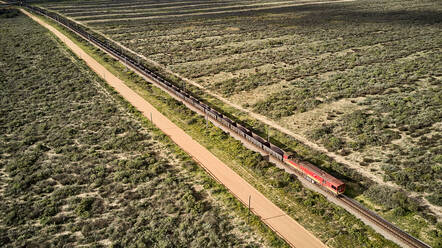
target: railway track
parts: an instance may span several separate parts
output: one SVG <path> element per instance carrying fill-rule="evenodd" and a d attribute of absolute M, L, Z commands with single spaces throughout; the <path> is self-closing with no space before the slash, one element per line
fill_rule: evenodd
<path fill-rule="evenodd" d="M 342 195 L 337 198 L 341 201 L 346 205 L 350 207 L 374 223 L 390 233 L 399 239 L 410 247 L 415 248 L 432 248 L 421 241 L 395 226 L 391 223 L 386 220 L 370 210 L 367 209 L 360 204 L 354 200 L 344 195 Z"/>
<path fill-rule="evenodd" d="M 39 14 L 47 17 L 67 28 L 81 37 L 86 40 L 101 48 L 120 60 L 121 62 L 139 72 L 145 76 L 151 78 L 157 83 L 160 88 L 168 90 L 160 84 L 166 81 L 154 72 L 148 69 L 131 57 L 123 53 L 123 49 L 112 47 L 109 42 L 101 40 L 88 33 L 76 24 L 54 13 L 52 13 L 34 6 L 25 6 L 30 10 Z M 411 248 L 429 248 L 430 246 L 421 241 L 395 226 L 372 211 L 367 209 L 354 200 L 344 195 L 340 195 L 337 199 L 344 205 L 363 216 L 373 224 L 383 229 Z M 215 118 L 211 117 L 211 120 L 216 122 L 222 125 L 222 123 Z M 175 93 L 170 90 L 168 92 Z"/>

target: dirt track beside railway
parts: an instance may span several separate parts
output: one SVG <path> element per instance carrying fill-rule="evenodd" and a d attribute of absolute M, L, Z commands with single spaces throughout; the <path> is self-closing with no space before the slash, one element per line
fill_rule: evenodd
<path fill-rule="evenodd" d="M 24 13 L 56 35 L 61 40 L 79 57 L 83 59 L 91 69 L 103 78 L 123 97 L 141 112 L 149 119 L 152 117 L 153 123 L 173 140 L 179 146 L 196 160 L 214 177 L 231 191 L 238 199 L 244 203 L 248 202 L 249 196 L 251 197 L 251 205 L 252 211 L 294 247 L 326 247 L 323 243 L 280 209 L 249 184 L 225 164 L 217 158 L 204 147 L 194 140 L 181 129 L 164 116 L 145 100 L 127 86 L 121 80 L 116 77 L 74 43 L 55 28 L 29 13 L 23 10 Z"/>

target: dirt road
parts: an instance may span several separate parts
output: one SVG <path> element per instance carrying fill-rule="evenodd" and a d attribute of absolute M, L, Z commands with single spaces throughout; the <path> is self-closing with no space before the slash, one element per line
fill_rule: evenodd
<path fill-rule="evenodd" d="M 230 190 L 243 203 L 248 202 L 249 196 L 251 197 L 251 204 L 252 210 L 256 215 L 260 216 L 263 221 L 294 247 L 325 247 L 324 244 L 270 201 L 226 165 L 217 158 L 204 147 L 195 141 L 181 129 L 164 116 L 145 100 L 108 71 L 100 64 L 65 36 L 54 28 L 31 14 L 23 10 L 24 13 L 49 30 L 65 43 L 74 53 L 85 61 L 91 69 L 106 80 L 115 90 L 148 118 L 152 115 L 153 123 L 166 134 L 178 145 L 185 151 L 193 157 L 213 176 Z"/>

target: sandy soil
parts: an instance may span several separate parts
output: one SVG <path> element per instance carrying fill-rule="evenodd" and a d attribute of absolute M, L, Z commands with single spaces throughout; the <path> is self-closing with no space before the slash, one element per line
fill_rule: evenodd
<path fill-rule="evenodd" d="M 274 230 L 290 244 L 295 247 L 326 247 L 323 243 L 290 217 L 232 170 L 201 145 L 195 141 L 181 129 L 164 116 L 151 105 L 127 86 L 123 82 L 108 71 L 100 64 L 65 36 L 53 27 L 27 12 L 22 11 L 37 22 L 51 31 L 69 47 L 74 53 L 85 61 L 95 72 L 106 80 L 116 91 L 147 117 L 152 119 L 154 124 L 166 134 L 178 145 L 189 154 L 204 167 L 206 171 L 227 187 L 237 198 L 245 204 L 251 196 L 251 207 L 253 212 L 257 215 L 269 226 Z"/>

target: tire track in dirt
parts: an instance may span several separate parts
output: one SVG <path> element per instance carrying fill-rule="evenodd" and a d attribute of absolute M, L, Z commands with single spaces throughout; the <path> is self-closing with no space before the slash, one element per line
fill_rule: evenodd
<path fill-rule="evenodd" d="M 210 174 L 232 192 L 238 199 L 245 204 L 251 196 L 252 202 L 252 211 L 265 223 L 274 230 L 290 244 L 294 247 L 326 247 L 323 243 L 304 228 L 269 200 L 226 165 L 217 158 L 204 147 L 198 143 L 182 130 L 163 115 L 150 104 L 116 77 L 69 39 L 53 27 L 24 10 L 21 11 L 49 30 L 63 42 L 79 57 L 85 61 L 88 66 L 100 76 L 122 96 L 149 119 L 152 115 L 152 122 L 186 152 L 197 160 L 204 168 Z"/>

